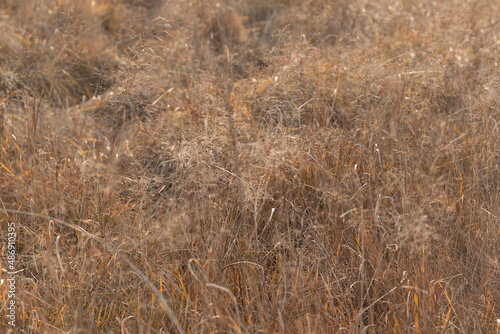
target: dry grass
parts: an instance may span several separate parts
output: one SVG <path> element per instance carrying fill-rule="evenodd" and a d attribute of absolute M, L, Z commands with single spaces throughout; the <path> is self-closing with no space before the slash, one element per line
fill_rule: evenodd
<path fill-rule="evenodd" d="M 0 191 L 2 236 L 6 236 L 8 221 L 17 223 L 17 329 L 18 333 L 241 333 L 498 333 L 500 328 L 500 83 L 499 5 L 493 0 L 461 1 L 261 0 L 189 1 L 79 0 L 13 1 L 0 2 Z M 2 305 L 7 302 L 6 288 L 0 291 Z M 2 319 L 1 331 L 13 330 Z M 5 279 L 5 256 L 0 265 Z"/>

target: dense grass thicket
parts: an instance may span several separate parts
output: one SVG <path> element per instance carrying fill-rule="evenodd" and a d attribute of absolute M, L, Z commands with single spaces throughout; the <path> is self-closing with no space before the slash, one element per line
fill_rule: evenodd
<path fill-rule="evenodd" d="M 380 0 L 171 0 L 0 0 L 0 227 L 2 238 L 1 333 L 500 333 L 500 5 L 495 0 Z M 5 317 L 8 298 L 7 224 L 16 225 L 16 327 L 10 326 Z"/>

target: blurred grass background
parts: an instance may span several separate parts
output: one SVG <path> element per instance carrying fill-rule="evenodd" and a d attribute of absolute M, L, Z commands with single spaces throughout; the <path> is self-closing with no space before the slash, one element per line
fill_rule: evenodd
<path fill-rule="evenodd" d="M 16 222 L 17 234 L 17 327 L 13 332 L 26 333 L 258 333 L 498 333 L 500 293 L 500 133 L 499 6 L 492 0 L 458 1 L 266 0 L 186 1 L 94 0 L 5 0 L 0 3 L 0 183 L 2 251 L 5 255 L 8 222 Z M 8 301 L 5 285 L 0 292 L 2 306 Z M 6 279 L 6 258 L 1 259 L 2 278 Z M 2 321 L 3 331 L 12 330 Z"/>

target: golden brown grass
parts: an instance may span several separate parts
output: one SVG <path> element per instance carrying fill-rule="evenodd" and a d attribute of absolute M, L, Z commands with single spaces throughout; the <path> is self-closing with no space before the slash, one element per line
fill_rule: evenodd
<path fill-rule="evenodd" d="M 500 71 L 499 8 L 493 0 L 400 1 L 322 0 L 179 1 L 89 0 L 1 1 L 0 6 L 0 187 L 2 237 L 6 235 L 8 221 L 17 223 L 17 328 L 18 333 L 241 333 L 498 333 L 500 328 Z M 5 288 L 1 288 L 2 305 L 8 301 Z M 2 320 L 2 332 L 13 330 Z M 0 263 L 5 277 L 5 259 Z"/>

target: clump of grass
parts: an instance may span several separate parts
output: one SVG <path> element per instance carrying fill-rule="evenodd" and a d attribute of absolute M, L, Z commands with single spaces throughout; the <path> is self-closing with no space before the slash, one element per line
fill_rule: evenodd
<path fill-rule="evenodd" d="M 2 233 L 13 220 L 17 227 L 17 331 L 24 332 L 245 332 L 315 333 L 320 332 L 462 332 L 485 333 L 498 331 L 499 295 L 498 235 L 500 160 L 496 7 L 491 1 L 423 3 L 343 1 L 169 1 L 53 1 L 37 2 L 4 2 L 0 7 L 0 189 Z M 3 305 L 8 299 L 3 285 L 0 294 Z M 1 329 L 12 329 L 3 321 Z"/>

